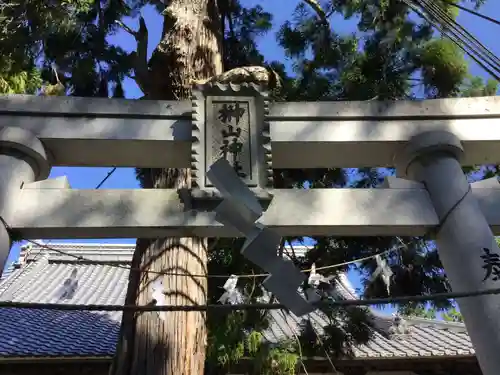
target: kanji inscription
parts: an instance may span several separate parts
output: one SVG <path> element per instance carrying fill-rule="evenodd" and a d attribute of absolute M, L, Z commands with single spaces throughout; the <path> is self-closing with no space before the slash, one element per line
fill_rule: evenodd
<path fill-rule="evenodd" d="M 491 279 L 494 281 L 500 280 L 500 254 L 493 252 L 487 248 L 483 248 L 483 255 L 480 256 L 483 261 L 483 268 L 485 271 L 485 276 L 483 280 L 484 281 Z"/>
<path fill-rule="evenodd" d="M 252 170 L 250 130 L 250 114 L 249 103 L 244 101 L 237 101 L 233 102 L 223 101 L 212 101 L 212 125 L 207 138 L 207 165 L 211 164 L 222 157 L 226 159 L 234 169 L 238 176 L 248 183 L 252 178 Z"/>
<path fill-rule="evenodd" d="M 245 85 L 241 86 L 220 84 L 208 84 L 193 89 L 193 121 L 192 134 L 193 140 L 191 150 L 191 184 L 194 190 L 198 190 L 205 194 L 217 194 L 216 189 L 206 174 L 211 165 L 222 158 L 228 162 L 245 185 L 257 192 L 267 196 L 261 189 L 272 187 L 272 168 L 270 134 L 270 127 L 266 117 L 269 110 L 269 105 L 266 92 L 261 92 L 258 87 L 251 85 Z"/>

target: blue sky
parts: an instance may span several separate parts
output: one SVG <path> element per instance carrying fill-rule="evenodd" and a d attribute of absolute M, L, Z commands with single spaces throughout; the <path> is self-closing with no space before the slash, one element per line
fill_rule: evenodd
<path fill-rule="evenodd" d="M 288 66 L 286 57 L 276 42 L 275 33 L 281 24 L 290 17 L 298 1 L 294 0 L 241 0 L 246 5 L 255 5 L 259 4 L 267 11 L 273 14 L 275 29 L 259 40 L 259 46 L 267 60 L 275 60 L 282 61 Z M 50 178 L 66 175 L 74 189 L 85 189 L 94 188 L 107 174 L 110 168 L 67 168 L 58 167 L 53 168 Z M 500 28 L 496 25 L 469 14 L 461 12 L 458 21 L 484 44 L 492 50 L 496 55 L 500 55 L 500 45 L 496 39 Z M 139 188 L 133 169 L 125 168 L 120 168 L 103 184 L 102 189 Z M 153 51 L 160 39 L 162 27 L 162 17 L 156 13 L 152 7 L 145 7 L 142 13 L 146 21 L 149 32 L 149 54 Z M 110 42 L 118 45 L 130 51 L 135 50 L 135 43 L 134 38 L 123 31 L 109 38 Z M 351 21 L 348 22 L 339 17 L 332 20 L 332 25 L 337 33 L 348 33 L 355 30 L 355 22 Z M 493 18 L 500 13 L 500 0 L 489 0 L 479 11 Z M 133 81 L 126 79 L 125 86 L 126 97 L 131 99 L 143 96 Z M 490 77 L 475 63 L 471 61 L 470 68 L 471 73 L 486 78 Z M 87 240 L 93 242 L 134 243 L 135 239 L 98 240 Z M 15 245 L 12 249 L 8 261 L 8 265 L 19 256 L 19 245 Z M 125 23 L 132 28 L 136 28 L 138 23 L 135 19 L 125 19 Z M 359 287 L 359 278 L 354 274 L 350 274 L 350 279 L 355 287 Z M 465 5 L 470 6 L 470 1 Z"/>

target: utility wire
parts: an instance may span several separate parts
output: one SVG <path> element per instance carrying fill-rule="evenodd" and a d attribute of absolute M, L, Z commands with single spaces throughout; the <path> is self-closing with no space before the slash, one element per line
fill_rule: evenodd
<path fill-rule="evenodd" d="M 500 20 L 492 18 L 476 11 L 453 2 L 449 0 L 439 0 L 442 2 L 448 5 L 459 9 L 476 16 L 498 25 L 500 25 Z"/>
<path fill-rule="evenodd" d="M 306 375 L 310 375 L 309 374 L 305 365 L 304 360 L 301 342 L 299 337 L 296 332 L 291 326 L 288 322 L 287 317 L 283 310 L 279 312 L 283 315 L 284 323 L 285 323 L 290 331 L 296 342 L 297 347 L 298 351 L 299 361 Z M 274 319 L 276 323 L 277 323 L 276 319 Z"/>
<path fill-rule="evenodd" d="M 316 337 L 320 344 L 331 367 L 334 375 L 340 375 L 340 373 L 336 368 L 333 362 L 333 361 L 328 353 L 326 346 L 323 341 L 320 334 L 317 331 L 312 322 L 311 323 L 311 327 L 316 336 Z"/>
<path fill-rule="evenodd" d="M 439 18 L 433 11 L 433 9 L 427 9 L 426 6 L 421 3 L 417 0 L 400 0 L 408 6 L 418 15 L 429 23 L 460 48 L 465 53 L 470 57 L 498 81 L 498 75 L 487 66 L 492 64 L 485 64 L 477 54 L 477 50 L 482 49 L 479 47 L 472 47 L 462 40 L 453 30 L 453 25 L 443 26 L 442 24 L 447 22 Z M 452 31 L 450 36 L 450 30 Z"/>
<path fill-rule="evenodd" d="M 113 167 L 101 181 L 96 187 L 95 189 L 99 189 L 111 176 L 117 169 L 117 167 Z"/>
<path fill-rule="evenodd" d="M 227 279 L 233 275 L 211 274 L 204 275 L 202 274 L 179 273 L 175 272 L 146 270 L 139 268 L 134 268 L 119 264 L 111 264 L 104 262 L 94 261 L 81 256 L 69 253 L 32 240 L 27 239 L 26 241 L 31 243 L 37 246 L 78 260 L 77 264 L 105 264 L 111 267 L 119 268 L 142 273 L 162 275 L 181 276 L 200 278 L 218 278 Z M 345 262 L 315 268 L 316 271 L 338 268 L 357 263 L 372 259 L 378 256 L 388 254 L 409 247 L 398 237 L 401 245 L 379 253 Z M 235 275 L 239 278 L 262 278 L 270 276 L 269 272 L 260 274 L 247 274 Z M 308 273 L 312 271 L 312 267 L 308 269 L 302 270 L 300 271 L 304 273 Z"/>
<path fill-rule="evenodd" d="M 438 20 L 440 19 L 446 22 L 457 30 L 461 35 L 465 35 L 465 39 L 464 44 L 471 43 L 470 48 L 479 55 L 484 58 L 484 54 L 486 57 L 486 61 L 491 67 L 495 69 L 497 73 L 500 72 L 500 60 L 496 54 L 495 54 L 487 47 L 482 43 L 470 32 L 465 28 L 439 5 L 433 2 L 429 2 L 428 0 L 420 0 L 426 2 L 428 7 L 432 8 L 435 12 Z"/>
<path fill-rule="evenodd" d="M 487 54 L 488 58 L 493 62 L 492 66 L 500 67 L 500 58 L 490 50 L 483 44 L 471 33 L 465 28 L 457 21 L 453 18 L 440 6 L 433 2 L 429 2 L 428 0 L 419 0 L 426 2 L 428 7 L 432 7 L 442 18 L 450 24 L 456 26 L 460 31 L 464 33 L 469 40 L 470 41 L 480 47 L 483 52 Z"/>
<path fill-rule="evenodd" d="M 468 45 L 468 47 L 481 56 L 488 64 L 499 72 L 500 72 L 500 59 L 459 23 L 449 15 L 443 7 L 431 1 L 425 0 L 415 0 L 416 2 L 420 2 L 421 7 L 428 11 L 441 25 L 445 24 L 447 29 L 454 30 L 456 38 L 465 37 L 465 42 L 462 38 L 461 40 L 463 44 L 471 43 L 472 46 Z M 457 32 L 461 36 L 457 37 Z"/>
<path fill-rule="evenodd" d="M 462 48 L 469 49 L 466 53 L 470 56 L 474 55 L 488 65 L 498 72 L 500 72 L 500 59 L 495 55 L 476 38 L 447 13 L 442 7 L 435 3 L 429 2 L 426 0 L 412 0 L 422 9 L 436 22 L 442 27 L 442 33 L 446 36 L 451 39 L 455 38 L 454 41 L 459 44 Z"/>
<path fill-rule="evenodd" d="M 455 36 L 452 36 L 447 33 L 447 28 L 441 25 L 439 20 L 436 22 L 430 15 L 427 9 L 424 8 L 423 11 L 416 5 L 410 0 L 400 0 L 410 8 L 418 15 L 425 20 L 434 27 L 455 44 L 465 53 L 487 72 L 498 81 L 500 81 L 500 75 L 490 69 L 483 61 L 475 55 L 475 50 L 469 46 L 463 45 L 467 43 L 465 43 L 459 38 L 455 38 Z"/>
<path fill-rule="evenodd" d="M 289 309 L 283 304 L 273 303 L 237 304 L 218 304 L 196 305 L 127 305 L 83 304 L 62 304 L 40 303 L 22 302 L 0 301 L 0 308 L 12 308 L 68 311 L 128 311 L 141 312 L 186 311 L 230 311 L 253 310 L 285 310 Z M 352 300 L 322 301 L 313 304 L 318 308 L 360 306 L 364 306 L 388 304 L 400 304 L 410 302 L 421 302 L 434 301 L 448 299 L 458 299 L 500 294 L 500 288 L 493 288 L 483 290 L 467 292 L 458 292 L 438 293 L 425 296 L 407 296 L 384 298 L 376 298 Z"/>

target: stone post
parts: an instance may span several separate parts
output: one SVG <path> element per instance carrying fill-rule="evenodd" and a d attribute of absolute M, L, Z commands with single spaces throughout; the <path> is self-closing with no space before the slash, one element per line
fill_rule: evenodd
<path fill-rule="evenodd" d="M 11 246 L 11 239 L 9 234 L 5 225 L 9 225 L 8 219 L 10 215 L 16 208 L 16 206 L 22 204 L 16 197 L 25 182 L 27 183 L 47 178 L 50 171 L 50 166 L 44 146 L 32 133 L 24 129 L 16 127 L 4 127 L 0 129 L 0 216 L 4 222 L 0 226 L 0 276 L 3 271 Z M 32 214 L 36 215 L 36 211 Z"/>
<path fill-rule="evenodd" d="M 441 223 L 435 234 L 439 256 L 451 286 L 454 292 L 468 292 L 500 287 L 500 253 L 499 248 L 478 203 L 470 191 L 470 186 L 461 168 L 460 160 L 464 152 L 460 141 L 454 134 L 443 131 L 433 131 L 420 134 L 410 140 L 396 164 L 399 176 L 422 182 L 427 189 Z M 484 375 L 500 375 L 500 295 L 484 295 L 484 296 L 464 298 L 457 301 L 470 337 L 475 349 L 480 366 Z"/>

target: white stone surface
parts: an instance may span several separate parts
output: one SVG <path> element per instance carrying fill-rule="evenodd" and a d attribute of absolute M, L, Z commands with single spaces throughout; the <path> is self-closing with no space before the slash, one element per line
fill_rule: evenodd
<path fill-rule="evenodd" d="M 389 167 L 394 165 L 394 156 L 411 137 L 421 132 L 440 129 L 453 132 L 462 141 L 465 151 L 464 165 L 500 163 L 500 100 L 496 97 L 444 99 L 422 101 L 362 102 L 273 103 L 269 115 L 272 144 L 272 164 L 274 168 L 353 167 Z M 191 160 L 191 102 L 82 98 L 53 98 L 24 96 L 0 97 L 0 126 L 20 126 L 36 133 L 53 155 L 53 163 L 57 166 L 189 167 Z"/>
<path fill-rule="evenodd" d="M 0 96 L 0 113 L 13 113 L 15 114 L 24 113 L 33 115 L 42 114 L 93 116 L 103 115 L 106 116 L 154 116 L 166 118 L 170 117 L 189 116 L 192 110 L 190 101 L 139 100 L 108 98 L 94 98 L 80 97 L 20 95 L 16 94 L 14 95 L 4 95 Z"/>
<path fill-rule="evenodd" d="M 38 137 L 50 152 L 53 166 L 175 167 L 188 167 L 190 163 L 191 131 L 191 102 L 160 101 L 64 97 L 41 97 L 20 95 L 0 96 L 0 127 L 6 126 L 21 127 L 30 131 Z"/>
<path fill-rule="evenodd" d="M 337 119 L 315 119 L 312 115 L 310 119 L 288 121 L 284 119 L 270 120 L 273 167 L 278 168 L 361 167 L 395 167 L 394 157 L 412 137 L 422 132 L 437 130 L 450 131 L 460 138 L 466 153 L 461 165 L 490 164 L 500 163 L 500 116 L 474 119 L 454 118 L 448 119 L 429 120 L 425 119 L 347 119 L 341 121 Z"/>
<path fill-rule="evenodd" d="M 324 118 L 337 118 L 342 120 L 351 119 L 358 119 L 362 117 L 375 118 L 448 118 L 452 116 L 473 117 L 500 117 L 500 96 L 488 96 L 486 97 L 458 98 L 434 99 L 430 100 L 360 101 L 326 101 L 304 102 L 285 102 L 272 104 L 269 116 L 273 118 L 287 118 L 306 119 L 311 117 Z"/>
<path fill-rule="evenodd" d="M 68 178 L 65 176 L 61 176 L 59 177 L 46 179 L 44 180 L 27 183 L 23 184 L 23 189 L 71 189 Z"/>
<path fill-rule="evenodd" d="M 436 234 L 436 242 L 439 256 L 448 280 L 453 291 L 465 293 L 475 291 L 493 289 L 500 287 L 500 264 L 492 264 L 492 272 L 489 276 L 486 268 L 487 262 L 483 258 L 485 250 L 493 254 L 500 254 L 500 250 L 489 226 L 488 219 L 473 193 L 487 189 L 471 189 L 456 157 L 460 152 L 449 152 L 451 146 L 461 152 L 460 140 L 452 135 L 440 132 L 431 132 L 421 134 L 412 139 L 402 154 L 402 159 L 407 155 L 407 166 L 401 166 L 407 173 L 408 178 L 424 183 L 428 193 L 442 224 Z M 500 322 L 499 318 L 500 304 L 500 296 L 493 294 L 459 299 L 457 301 L 476 353 L 483 375 L 496 375 L 500 373 L 500 357 L 497 352 L 500 345 Z M 496 186 L 489 191 L 500 191 L 494 180 L 488 180 L 476 186 Z"/>
<path fill-rule="evenodd" d="M 185 213 L 176 213 L 178 198 L 177 192 L 173 190 L 118 190 L 22 189 L 19 198 L 24 203 L 17 206 L 15 212 L 6 218 L 11 226 L 29 238 L 120 238 L 153 237 L 168 235 L 186 236 L 193 235 L 209 237 L 235 237 L 240 235 L 237 231 L 226 228 L 215 220 L 215 213 L 189 211 Z M 422 189 L 327 189 L 300 190 L 273 190 L 274 197 L 270 206 L 258 222 L 274 230 L 281 236 L 299 235 L 364 236 L 372 235 L 403 236 L 422 236 L 438 224 L 438 219 L 427 192 Z M 500 235 L 500 188 L 473 188 L 472 192 L 494 233 Z"/>

